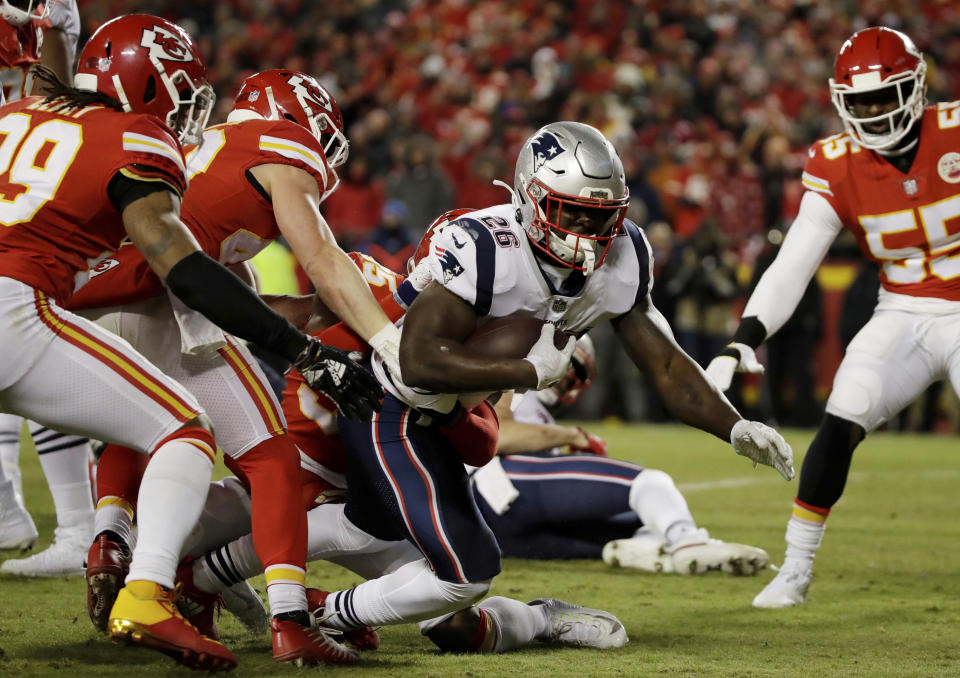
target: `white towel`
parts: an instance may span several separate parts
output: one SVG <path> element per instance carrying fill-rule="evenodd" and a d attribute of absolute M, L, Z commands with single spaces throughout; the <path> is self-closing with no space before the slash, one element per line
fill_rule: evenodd
<path fill-rule="evenodd" d="M 472 475 L 472 479 L 478 492 L 497 514 L 501 515 L 509 509 L 513 501 L 519 496 L 519 492 L 515 487 L 500 463 L 499 457 L 494 457 L 491 461 L 481 467 Z"/>
<path fill-rule="evenodd" d="M 168 295 L 173 313 L 180 330 L 181 344 L 181 352 L 186 355 L 195 355 L 218 350 L 226 345 L 226 337 L 223 331 L 198 312 L 186 306 L 181 300 L 168 290 Z"/>

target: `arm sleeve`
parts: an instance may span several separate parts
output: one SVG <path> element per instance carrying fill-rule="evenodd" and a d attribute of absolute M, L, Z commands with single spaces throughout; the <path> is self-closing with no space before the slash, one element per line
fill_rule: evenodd
<path fill-rule="evenodd" d="M 441 427 L 441 432 L 460 454 L 462 462 L 474 466 L 482 466 L 491 460 L 497 453 L 499 438 L 499 422 L 494 407 L 487 402 L 483 401 L 450 426 Z"/>
<path fill-rule="evenodd" d="M 307 345 L 307 338 L 284 318 L 270 309 L 242 280 L 205 254 L 198 251 L 185 257 L 172 267 L 164 284 L 189 307 L 197 311 L 225 331 L 242 339 L 252 342 L 293 362 Z"/>
<path fill-rule="evenodd" d="M 789 229 L 779 252 L 774 261 L 760 279 L 743 312 L 743 318 L 756 317 L 766 329 L 766 337 L 770 336 L 780 329 L 792 315 L 806 288 L 837 235 L 842 229 L 842 223 L 831 205 L 819 194 L 808 191 L 802 199 L 798 215 Z"/>

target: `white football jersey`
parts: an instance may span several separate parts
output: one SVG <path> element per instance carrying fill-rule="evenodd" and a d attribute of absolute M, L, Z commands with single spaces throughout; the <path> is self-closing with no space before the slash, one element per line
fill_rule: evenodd
<path fill-rule="evenodd" d="M 549 265 L 536 257 L 522 226 L 516 222 L 511 204 L 503 204 L 463 215 L 434 234 L 427 259 L 434 279 L 473 307 L 478 316 L 489 319 L 515 314 L 530 316 L 554 323 L 558 328 L 580 335 L 602 322 L 626 313 L 649 294 L 652 284 L 652 256 L 650 247 L 642 230 L 630 221 L 625 220 L 622 234 L 614 239 L 609 252 L 602 265 L 589 276 L 575 271 L 570 273 L 561 285 L 557 286 L 543 269 Z"/>

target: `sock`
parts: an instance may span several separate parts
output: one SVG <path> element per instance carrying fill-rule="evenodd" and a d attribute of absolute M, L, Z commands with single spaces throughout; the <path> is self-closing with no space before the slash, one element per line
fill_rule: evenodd
<path fill-rule="evenodd" d="M 176 569 L 184 542 L 203 509 L 216 453 L 215 443 L 209 431 L 198 427 L 182 428 L 163 441 L 153 454 L 143 476 L 138 497 L 138 540 L 126 581 L 147 580 L 172 589 Z"/>
<path fill-rule="evenodd" d="M 109 444 L 104 449 L 100 457 L 97 470 L 97 498 L 114 497 L 120 499 L 135 513 L 141 479 L 149 461 L 150 457 L 130 448 Z"/>
<path fill-rule="evenodd" d="M 527 646 L 536 638 L 548 638 L 550 629 L 546 613 L 546 606 L 542 605 L 531 606 L 515 600 L 499 596 L 494 596 L 480 602 L 477 606 L 491 618 L 496 635 L 493 651 L 499 653 Z"/>
<path fill-rule="evenodd" d="M 0 480 L 8 479 L 13 481 L 15 494 L 19 503 L 23 504 L 22 481 L 19 466 L 19 447 L 23 419 L 18 415 L 0 412 Z"/>
<path fill-rule="evenodd" d="M 820 545 L 825 531 L 826 521 L 830 510 L 805 504 L 798 499 L 795 499 L 792 514 L 787 526 L 785 538 L 787 543 L 786 560 L 800 561 L 807 565 L 811 564 Z"/>
<path fill-rule="evenodd" d="M 59 528 L 87 523 L 92 527 L 94 511 L 91 496 L 88 462 L 89 456 L 89 442 L 84 438 L 64 435 L 41 428 L 34 435 L 34 429 L 37 425 L 28 421 L 38 450 L 40 463 L 47 480 L 53 500 Z M 62 447 L 54 451 L 48 451 L 51 446 Z"/>
<path fill-rule="evenodd" d="M 263 572 L 263 567 L 257 557 L 253 544 L 252 535 L 246 535 L 230 543 L 213 550 L 194 562 L 193 569 L 194 584 L 201 590 L 210 593 L 217 593 L 233 585 Z"/>
<path fill-rule="evenodd" d="M 456 583 L 439 580 L 426 561 L 422 559 L 402 566 L 394 572 L 365 582 L 350 590 L 333 592 L 327 597 L 325 605 L 325 625 L 342 630 L 371 626 L 414 622 L 438 616 L 467 607 L 489 590 L 490 580 L 474 583 Z"/>
<path fill-rule="evenodd" d="M 676 543 L 689 533 L 696 531 L 697 527 L 686 502 L 673 480 L 667 473 L 654 469 L 645 469 L 637 475 L 631 486 L 628 499 L 629 507 L 636 512 L 644 526 L 649 526 L 664 536 L 668 543 Z"/>
<path fill-rule="evenodd" d="M 184 546 L 184 554 L 196 560 L 210 551 L 250 533 L 251 529 L 251 502 L 246 490 L 236 477 L 228 477 L 210 484 L 204 508 L 200 518 L 192 530 Z"/>
<path fill-rule="evenodd" d="M 105 532 L 111 533 L 122 542 L 114 541 L 122 546 L 129 546 L 131 542 L 131 530 L 134 513 L 133 507 L 124 500 L 118 497 L 109 496 L 99 499 L 94 515 L 93 534 L 95 538 Z"/>
<path fill-rule="evenodd" d="M 273 437 L 258 444 L 233 460 L 242 470 L 250 485 L 252 502 L 251 515 L 253 542 L 259 562 L 263 564 L 270 610 L 274 614 L 290 611 L 307 609 L 306 596 L 304 588 L 307 540 L 307 518 L 300 491 L 299 454 L 295 445 L 286 435 Z"/>

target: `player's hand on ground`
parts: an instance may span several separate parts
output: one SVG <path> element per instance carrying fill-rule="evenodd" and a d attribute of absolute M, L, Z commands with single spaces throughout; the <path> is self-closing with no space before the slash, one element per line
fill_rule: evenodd
<path fill-rule="evenodd" d="M 554 342 L 556 327 L 551 323 L 545 323 L 542 328 L 540 337 L 530 350 L 524 359 L 534 366 L 538 380 L 537 390 L 548 387 L 560 380 L 567 372 L 570 361 L 576 345 L 576 337 L 570 337 L 563 349 L 556 349 Z"/>
<path fill-rule="evenodd" d="M 788 481 L 793 479 L 795 475 L 792 448 L 779 433 L 772 428 L 759 422 L 748 421 L 742 419 L 733 426 L 731 433 L 731 443 L 736 453 L 753 460 L 755 468 L 759 463 L 773 467 Z"/>
<path fill-rule="evenodd" d="M 764 366 L 757 360 L 754 350 L 748 345 L 736 342 L 732 342 L 710 362 L 706 369 L 706 374 L 722 392 L 729 389 L 732 382 L 733 376 L 736 372 L 741 372 L 761 374 L 764 372 Z"/>
<path fill-rule="evenodd" d="M 600 437 L 589 433 L 581 427 L 577 427 L 578 434 L 577 439 L 569 445 L 570 453 L 592 454 L 598 456 L 607 457 L 607 443 Z"/>
<path fill-rule="evenodd" d="M 299 371 L 311 389 L 323 392 L 333 400 L 342 414 L 349 419 L 367 421 L 371 418 L 372 412 L 380 410 L 383 391 L 376 379 L 369 370 L 355 362 L 349 353 L 335 347 L 326 345 L 311 337 L 309 343 L 292 366 Z"/>

